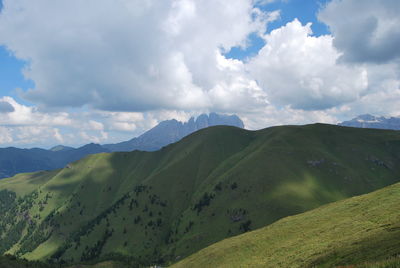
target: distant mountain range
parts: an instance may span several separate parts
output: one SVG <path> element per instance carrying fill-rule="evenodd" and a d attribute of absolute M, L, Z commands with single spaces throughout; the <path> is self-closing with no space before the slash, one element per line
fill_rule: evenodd
<path fill-rule="evenodd" d="M 340 123 L 337 125 L 344 126 L 352 127 L 365 128 L 386 129 L 396 130 L 400 130 L 400 118 L 396 117 L 392 117 L 388 118 L 382 116 L 380 117 L 375 116 L 368 114 L 364 114 L 352 119 L 351 120 Z"/>
<path fill-rule="evenodd" d="M 31 172 L 43 170 L 50 170 L 64 167 L 69 163 L 73 162 L 91 154 L 106 152 L 115 152 L 119 151 L 124 152 L 136 150 L 147 151 L 155 151 L 167 145 L 178 141 L 184 137 L 198 130 L 211 126 L 221 125 L 234 126 L 241 128 L 245 127 L 242 121 L 237 115 L 223 115 L 212 113 L 208 115 L 202 114 L 196 119 L 192 117 L 188 122 L 183 123 L 174 119 L 163 121 L 153 128 L 136 138 L 121 143 L 100 145 L 91 143 L 78 148 L 74 148 L 66 146 L 60 145 L 54 147 L 49 150 L 37 148 L 29 149 L 21 149 L 13 147 L 5 148 L 0 148 L 0 178 L 10 177 L 20 173 Z"/>

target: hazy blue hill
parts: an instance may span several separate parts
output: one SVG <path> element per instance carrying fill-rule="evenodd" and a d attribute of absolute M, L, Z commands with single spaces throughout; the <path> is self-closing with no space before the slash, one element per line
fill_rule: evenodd
<path fill-rule="evenodd" d="M 49 151 L 42 149 L 22 149 L 11 147 L 7 148 L 0 148 L 0 178 L 10 177 L 18 173 L 52 169 L 54 166 L 53 160 L 50 155 Z"/>
<path fill-rule="evenodd" d="M 20 175 L 0 181 L 0 236 L 2 240 L 0 252 L 6 252 L 33 259 L 71 262 L 92 261 L 104 259 L 128 259 L 133 263 L 145 265 L 178 260 L 222 239 L 267 225 L 287 216 L 301 213 L 331 202 L 370 192 L 400 181 L 400 132 L 394 131 L 350 128 L 319 124 L 314 125 L 274 127 L 258 131 L 249 131 L 234 127 L 219 126 L 200 130 L 155 152 L 134 151 L 91 155 L 60 170 Z"/>
<path fill-rule="evenodd" d="M 0 178 L 4 178 L 13 176 L 19 173 L 31 172 L 43 170 L 51 170 L 64 167 L 69 163 L 80 159 L 90 154 L 105 152 L 109 152 L 108 150 L 97 144 L 89 144 L 76 149 L 69 147 L 59 147 L 55 149 L 48 150 L 36 148 L 30 149 L 21 149 L 13 147 L 5 148 L 0 148 Z"/>
<path fill-rule="evenodd" d="M 357 117 L 351 120 L 340 123 L 338 124 L 341 126 L 355 127 L 364 128 L 387 129 L 396 130 L 400 130 L 400 118 L 396 117 L 392 117 L 388 118 L 384 117 L 379 117 L 368 114 L 364 114 Z"/>

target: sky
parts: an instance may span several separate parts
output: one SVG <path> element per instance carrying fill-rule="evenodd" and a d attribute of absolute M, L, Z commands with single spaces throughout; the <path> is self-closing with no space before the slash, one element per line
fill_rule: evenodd
<path fill-rule="evenodd" d="M 91 142 L 100 143 L 112 143 L 132 139 L 163 120 L 174 119 L 183 121 L 203 113 L 215 112 L 240 116 L 248 129 L 259 129 L 276 125 L 313 123 L 317 122 L 333 124 L 367 113 L 382 116 L 400 116 L 400 1 L 396 0 L 182 0 L 58 0 L 0 0 L 0 147 L 14 146 L 24 148 L 38 147 L 49 148 L 58 144 L 78 146 Z"/>

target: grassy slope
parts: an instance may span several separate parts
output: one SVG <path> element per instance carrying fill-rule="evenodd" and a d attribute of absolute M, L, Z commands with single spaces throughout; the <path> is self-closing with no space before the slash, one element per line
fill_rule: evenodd
<path fill-rule="evenodd" d="M 204 249 L 173 266 L 177 268 L 182 267 L 314 267 L 332 267 L 342 265 L 357 264 L 370 261 L 384 260 L 400 253 L 400 183 L 372 193 L 336 202 L 302 214 L 285 218 L 273 224 L 255 231 L 224 240 Z M 377 268 L 391 263 L 398 264 L 398 260 L 392 260 L 388 262 L 376 263 Z M 358 266 L 361 267 L 374 267 L 373 263 Z"/>
<path fill-rule="evenodd" d="M 376 190 L 400 180 L 400 133 L 392 131 L 357 129 L 317 124 L 317 125 L 277 127 L 255 132 L 229 127 L 215 127 L 199 131 L 174 144 L 152 153 L 135 151 L 130 153 L 96 154 L 74 163 L 67 168 L 51 172 L 18 175 L 17 177 L 0 181 L 0 190 L 14 191 L 19 201 L 7 206 L 0 221 L 0 236 L 8 252 L 31 259 L 57 259 L 73 262 L 96 259 L 111 254 L 131 255 L 139 262 L 157 262 L 182 258 L 224 238 L 267 225 L 283 217 L 300 213 L 330 202 Z"/>
<path fill-rule="evenodd" d="M 15 192 L 20 198 L 34 191 L 39 187 L 44 184 L 49 180 L 53 178 L 60 170 L 55 170 L 53 171 L 45 171 L 30 173 L 23 173 L 16 175 L 9 179 L 3 179 L 0 184 L 0 190 L 7 190 Z"/>

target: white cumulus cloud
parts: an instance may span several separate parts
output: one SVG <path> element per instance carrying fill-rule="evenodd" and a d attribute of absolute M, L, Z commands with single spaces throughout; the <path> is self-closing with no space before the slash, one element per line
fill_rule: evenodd
<path fill-rule="evenodd" d="M 288 105 L 294 109 L 315 110 L 322 110 L 356 100 L 368 87 L 367 71 L 363 68 L 344 65 L 336 63 L 340 55 L 332 44 L 333 36 L 327 35 L 318 37 L 312 36 L 311 24 L 302 25 L 297 19 L 265 36 L 266 44 L 260 51 L 257 56 L 250 60 L 247 66 L 251 73 L 268 94 L 269 100 L 274 104 L 283 106 Z"/>

